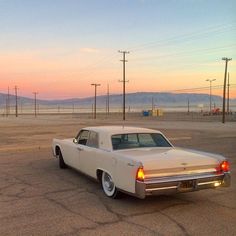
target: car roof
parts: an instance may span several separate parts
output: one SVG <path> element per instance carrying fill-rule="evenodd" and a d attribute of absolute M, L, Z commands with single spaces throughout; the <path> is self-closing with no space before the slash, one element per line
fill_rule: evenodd
<path fill-rule="evenodd" d="M 109 135 L 121 134 L 128 133 L 159 133 L 161 132 L 153 129 L 142 128 L 138 127 L 122 126 L 96 126 L 92 127 L 86 127 L 82 129 L 87 130 L 98 132 L 96 133 L 101 133 Z"/>

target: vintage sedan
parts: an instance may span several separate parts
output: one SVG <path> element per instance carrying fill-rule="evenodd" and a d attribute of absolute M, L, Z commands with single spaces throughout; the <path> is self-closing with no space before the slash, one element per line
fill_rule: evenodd
<path fill-rule="evenodd" d="M 195 191 L 205 189 L 230 186 L 230 174 L 229 163 L 226 158 L 220 155 L 174 147 L 162 133 L 156 130 L 142 128 L 119 126 L 84 127 L 75 138 L 61 140 L 57 139 L 53 139 L 53 153 L 59 160 L 60 169 L 69 166 L 81 172 L 98 180 L 101 184 L 104 193 L 109 197 L 116 198 L 120 192 L 124 192 L 140 198 L 144 198 L 149 195 L 177 193 Z"/>

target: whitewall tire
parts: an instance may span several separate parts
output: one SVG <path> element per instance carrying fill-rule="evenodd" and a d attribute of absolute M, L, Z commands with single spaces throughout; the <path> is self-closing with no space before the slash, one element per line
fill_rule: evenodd
<path fill-rule="evenodd" d="M 113 198 L 116 198 L 118 194 L 118 191 L 113 181 L 111 176 L 106 172 L 103 172 L 102 175 L 101 182 L 102 188 L 106 196 Z"/>

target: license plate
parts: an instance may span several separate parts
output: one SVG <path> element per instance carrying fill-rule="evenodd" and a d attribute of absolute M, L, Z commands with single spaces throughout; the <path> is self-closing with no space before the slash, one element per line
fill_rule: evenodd
<path fill-rule="evenodd" d="M 187 181 L 182 181 L 179 187 L 179 190 L 182 191 L 188 191 L 194 188 L 195 184 L 194 185 L 194 180 L 191 180 Z"/>

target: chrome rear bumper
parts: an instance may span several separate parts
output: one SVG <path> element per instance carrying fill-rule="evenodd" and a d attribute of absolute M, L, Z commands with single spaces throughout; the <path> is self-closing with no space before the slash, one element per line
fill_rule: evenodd
<path fill-rule="evenodd" d="M 143 182 L 139 181 L 136 181 L 136 196 L 142 199 L 149 195 L 155 195 L 168 194 L 188 192 L 197 191 L 199 190 L 220 187 L 229 187 L 231 179 L 230 172 L 220 174 L 210 173 L 199 174 L 197 175 L 184 175 L 180 176 L 162 177 L 157 178 L 147 179 Z"/>

